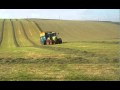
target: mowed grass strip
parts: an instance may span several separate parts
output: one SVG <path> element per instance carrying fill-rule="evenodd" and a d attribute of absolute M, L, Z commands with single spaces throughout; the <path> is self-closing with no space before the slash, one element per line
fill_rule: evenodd
<path fill-rule="evenodd" d="M 30 46 L 32 46 L 32 44 L 27 40 L 25 36 L 22 28 L 19 21 L 15 21 L 13 22 L 14 24 L 15 30 L 16 38 L 18 42 L 21 47 Z"/>
<path fill-rule="evenodd" d="M 73 60 L 77 59 L 78 61 L 78 58 L 80 62 L 81 61 L 80 59 L 84 60 L 82 61 L 84 62 L 88 61 L 89 64 L 89 62 L 96 63 L 119 63 L 119 53 L 120 55 L 119 50 L 119 44 L 114 43 L 114 40 L 112 44 L 112 40 L 111 43 L 108 43 L 111 41 L 104 41 L 105 43 L 98 42 L 94 43 L 90 42 L 83 42 L 65 43 L 52 46 L 49 46 L 49 48 L 54 50 L 59 51 L 70 54 L 69 56 L 69 58 L 71 54 L 71 58 L 75 59 Z M 77 58 L 74 58 L 75 57 Z"/>
<path fill-rule="evenodd" d="M 11 48 L 9 49 L 14 48 L 16 47 L 14 43 L 13 35 L 13 31 L 12 28 L 13 30 L 11 23 L 9 19 L 6 19 L 4 23 L 4 29 L 3 36 L 3 40 L 1 46 L 1 48 Z"/>
<path fill-rule="evenodd" d="M 31 37 L 30 37 L 32 41 L 33 41 L 38 45 L 40 45 L 40 38 L 39 40 L 40 36 L 40 32 L 39 29 L 35 24 L 35 23 L 31 21 L 27 21 L 26 19 L 27 24 L 29 28 L 26 29 L 29 29 L 31 31 L 32 35 Z"/>
<path fill-rule="evenodd" d="M 19 21 L 23 24 L 24 30 L 28 39 L 34 46 L 38 46 L 38 44 L 37 44 L 36 43 L 35 41 L 34 41 L 35 40 L 37 40 L 37 42 L 38 43 L 39 38 L 39 35 L 36 35 L 35 31 L 31 31 L 33 30 L 29 27 L 29 22 L 26 20 L 21 20 Z M 34 39 L 31 37 L 35 37 L 34 38 Z"/>
<path fill-rule="evenodd" d="M 4 20 L 0 19 L 0 46 L 1 44 L 2 40 L 2 36 L 3 32 L 2 34 L 3 25 L 3 21 Z"/>
<path fill-rule="evenodd" d="M 5 50 L 1 50 L 0 54 L 2 55 L 1 59 L 0 63 L 40 63 L 44 64 L 46 63 L 53 64 L 51 63 L 58 64 L 78 64 L 76 63 L 83 64 L 105 64 L 110 63 L 112 64 L 119 63 L 119 49 L 118 51 L 119 46 L 118 44 L 114 44 L 98 43 L 94 43 L 81 42 L 77 43 L 65 43 L 57 45 L 50 46 L 46 46 L 34 47 L 33 48 L 31 47 L 29 48 L 25 47 L 18 50 L 19 49 L 14 49 L 10 51 L 8 49 L 6 53 Z M 6 55 L 11 57 L 9 58 L 3 59 L 2 57 L 3 57 L 7 56 Z M 20 56 L 22 58 L 19 60 Z M 26 57 L 26 59 L 23 58 Z M 10 60 L 10 61 L 7 60 L 11 59 Z M 11 58 L 14 57 L 13 59 Z M 111 49 L 112 48 L 114 49 Z"/>
<path fill-rule="evenodd" d="M 16 47 L 19 47 L 19 45 L 16 39 L 15 29 L 13 21 L 10 19 L 12 25 L 13 35 L 14 43 Z"/>
<path fill-rule="evenodd" d="M 47 63 L 48 59 L 50 62 L 49 58 L 53 59 L 56 58 L 60 58 L 58 59 L 66 57 L 64 56 L 66 55 L 61 52 L 57 51 L 56 52 L 52 50 L 48 50 L 43 48 L 27 47 L 20 47 L 18 48 L 14 48 L 10 49 L 6 48 L 0 48 L 0 63 L 5 63 L 3 64 L 7 63 L 5 64 L 10 63 L 19 63 L 17 64 L 24 63 L 37 63 L 35 62 L 40 63 Z"/>
<path fill-rule="evenodd" d="M 24 26 L 23 22 L 19 20 L 20 23 L 23 30 L 24 34 L 27 39 L 33 46 L 37 46 L 29 37 L 27 34 L 27 33 Z"/>

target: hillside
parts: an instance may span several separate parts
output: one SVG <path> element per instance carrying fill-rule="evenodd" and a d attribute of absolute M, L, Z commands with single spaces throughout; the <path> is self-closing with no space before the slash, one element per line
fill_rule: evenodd
<path fill-rule="evenodd" d="M 13 46 L 13 48 L 15 43 L 15 46 L 17 42 L 18 46 L 28 46 L 39 45 L 39 33 L 41 28 L 43 32 L 44 31 L 54 31 L 58 33 L 59 33 L 59 38 L 60 36 L 63 40 L 63 42 L 78 41 L 87 41 L 92 40 L 90 41 L 99 40 L 110 40 L 119 39 L 120 31 L 120 25 L 114 24 L 113 23 L 101 22 L 83 21 L 76 21 L 58 20 L 46 20 L 28 19 L 30 20 L 25 19 L 23 19 L 18 20 L 0 20 L 0 35 L 1 46 L 6 47 Z M 39 27 L 37 27 L 36 22 L 39 26 Z M 3 32 L 2 34 L 2 29 L 4 29 Z M 14 28 L 14 32 L 13 30 Z"/>
<path fill-rule="evenodd" d="M 115 24 L 106 22 L 102 22 L 86 21 L 78 21 L 56 20 L 38 20 L 34 19 L 36 20 L 30 19 L 33 21 L 37 22 L 43 31 L 54 31 L 60 33 L 59 36 L 62 37 L 63 41 L 82 41 L 97 40 L 109 40 L 118 39 L 120 35 L 120 25 Z"/>
<path fill-rule="evenodd" d="M 118 74 L 120 69 L 119 66 L 119 46 L 120 25 L 112 23 L 106 22 L 84 21 L 75 21 L 61 20 L 57 20 L 29 19 L 4 19 L 6 20 L 0 19 L 0 74 L 0 81 L 10 81 L 21 81 L 47 80 L 51 80 L 68 80 L 93 80 L 118 80 L 120 79 L 120 75 Z M 62 44 L 50 45 L 41 45 L 39 39 L 40 39 L 39 35 L 41 31 L 54 31 L 58 33 L 59 33 L 59 37 L 62 37 L 64 43 Z"/>

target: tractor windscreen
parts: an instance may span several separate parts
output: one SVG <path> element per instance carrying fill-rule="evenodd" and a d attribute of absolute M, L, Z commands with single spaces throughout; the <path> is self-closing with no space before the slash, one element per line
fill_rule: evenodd
<path fill-rule="evenodd" d="M 56 36 L 56 33 L 46 33 L 46 37 L 51 37 Z"/>

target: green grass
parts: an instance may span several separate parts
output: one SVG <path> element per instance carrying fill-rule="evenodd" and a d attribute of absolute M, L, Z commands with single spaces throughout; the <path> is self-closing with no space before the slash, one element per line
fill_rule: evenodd
<path fill-rule="evenodd" d="M 113 80 L 119 80 L 120 76 L 119 78 L 119 55 L 115 55 L 115 53 L 118 54 L 120 53 L 115 50 L 118 46 L 118 44 L 95 43 L 78 42 L 79 43 L 64 43 L 60 45 L 48 46 L 43 46 L 43 48 L 25 47 L 6 50 L 4 49 L 0 49 L 0 75 L 0 80 L 7 80 L 14 81 L 12 80 L 19 81 L 30 80 L 34 81 L 38 80 L 45 80 L 49 81 L 54 80 L 65 80 L 63 81 L 70 80 L 76 80 L 80 81 L 87 80 Z M 89 46 L 89 48 L 84 48 L 85 45 Z M 101 46 L 105 46 L 106 47 L 105 49 Z M 96 45 L 96 47 L 98 48 L 94 49 Z M 69 45 L 71 44 L 71 48 Z M 76 47 L 79 46 L 81 47 Z M 109 49 L 109 54 L 108 52 Z M 107 49 L 107 53 L 106 51 Z"/>
<path fill-rule="evenodd" d="M 4 21 L 0 20 L 0 40 L 1 40 L 2 28 L 2 22 Z"/>
<path fill-rule="evenodd" d="M 15 20 L 14 18 L 13 22 L 15 30 L 15 33 L 16 39 L 20 47 L 16 47 L 14 41 L 12 27 L 10 20 L 5 20 L 4 27 L 3 40 L 0 47 L 0 80 L 2 81 L 6 80 L 7 81 L 14 81 L 12 80 L 18 81 L 33 80 L 31 81 L 42 80 L 50 81 L 53 80 L 65 80 L 63 81 L 70 80 L 91 80 L 118 80 L 120 79 L 119 70 L 120 70 L 119 65 L 119 54 L 120 56 L 119 49 L 119 37 L 120 33 L 119 29 L 119 25 L 105 22 L 94 22 L 70 21 L 60 20 L 62 21 L 56 20 L 23 20 L 25 19 Z M 33 21 L 36 21 L 42 29 L 44 31 L 51 31 L 60 32 L 59 36 L 63 38 L 63 44 L 51 45 L 40 45 L 39 42 L 39 30 Z M 0 34 L 1 32 L 2 24 L 2 20 L 0 20 Z M 22 22 L 24 29 L 22 27 L 20 21 Z M 24 31 L 25 29 L 26 34 L 26 36 L 24 32 Z"/>
<path fill-rule="evenodd" d="M 59 36 L 62 37 L 63 41 L 68 41 L 66 42 L 75 41 L 86 41 L 90 40 L 88 41 L 105 40 L 118 39 L 120 35 L 120 27 L 119 25 L 105 22 L 100 22 L 84 21 L 76 21 L 54 20 L 33 20 L 32 18 L 32 21 L 36 21 L 39 25 L 44 31 L 54 31 L 60 33 Z"/>
<path fill-rule="evenodd" d="M 23 30 L 21 26 L 19 21 L 14 21 L 15 32 L 17 41 L 18 41 L 18 44 L 22 47 L 28 46 L 32 46 L 32 44 L 28 41 L 23 33 Z"/>
<path fill-rule="evenodd" d="M 98 80 L 119 80 L 119 76 L 118 73 L 119 69 L 118 65 L 102 64 L 103 65 L 99 64 L 66 64 L 68 65 L 64 64 L 0 64 L 0 71 L 1 69 L 0 76 L 0 80 L 13 81 L 25 81 L 23 80 L 29 81 L 33 81 L 48 80 L 46 81 L 53 80 L 62 80 L 66 81 L 71 80 Z"/>
<path fill-rule="evenodd" d="M 2 25 L 3 20 L 0 20 L 0 33 L 1 35 Z"/>
<path fill-rule="evenodd" d="M 34 25 L 35 24 L 26 20 L 22 20 L 23 26 L 24 24 L 25 31 L 27 34 L 30 40 L 32 40 L 35 44 L 40 45 L 39 36 L 40 34 L 38 29 L 35 28 L 38 28 Z"/>
<path fill-rule="evenodd" d="M 13 33 L 12 28 L 13 30 L 10 20 L 5 20 L 4 25 L 3 39 L 3 40 L 1 44 L 1 48 L 14 48 L 15 46 L 13 38 Z"/>

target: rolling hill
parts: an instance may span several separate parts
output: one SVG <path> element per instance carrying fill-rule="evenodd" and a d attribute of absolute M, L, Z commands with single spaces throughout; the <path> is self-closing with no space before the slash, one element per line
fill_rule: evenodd
<path fill-rule="evenodd" d="M 40 19 L 42 20 L 36 19 L 24 19 L 14 20 L 16 19 L 10 20 L 9 19 L 3 20 L 1 18 L 0 23 L 0 41 L 1 47 L 10 47 L 8 48 L 19 46 L 29 46 L 40 45 L 39 42 L 39 35 L 40 31 L 54 31 L 58 33 L 59 33 L 59 38 L 60 36 L 63 40 L 63 42 L 80 41 L 86 41 L 107 40 L 119 40 L 120 32 L 120 25 L 114 24 L 115 23 L 103 22 L 85 21 L 78 21 L 60 20 L 46 20 Z"/>
<path fill-rule="evenodd" d="M 31 46 L 34 42 L 34 44 L 39 45 L 39 34 L 40 30 L 39 29 L 35 23 L 39 24 L 38 25 L 42 30 L 43 31 L 54 31 L 58 33 L 59 33 L 59 37 L 63 37 L 62 38 L 64 42 L 77 41 L 86 41 L 93 40 L 91 41 L 98 40 L 110 40 L 119 39 L 120 31 L 120 26 L 116 24 L 107 22 L 103 22 L 85 21 L 77 21 L 59 20 L 36 20 L 32 19 L 26 20 L 28 19 L 24 19 L 22 20 L 5 20 L 5 22 L 1 22 L 4 20 L 0 20 L 0 29 L 1 29 L 0 33 L 2 37 L 2 24 L 4 23 L 3 41 L 2 43 L 6 45 L 5 47 L 10 45 L 8 44 L 12 43 L 11 44 L 10 46 L 14 46 L 14 38 L 13 40 L 14 33 L 15 31 L 15 36 L 16 40 L 20 46 Z M 12 25 L 12 21 L 13 23 L 13 28 Z M 11 30 L 14 29 L 14 32 Z M 31 45 L 31 41 L 33 42 Z"/>
<path fill-rule="evenodd" d="M 106 22 L 84 21 L 76 21 L 64 20 L 32 19 L 0 19 L 0 74 L 0 80 L 93 80 L 119 80 L 120 76 L 118 73 L 119 73 L 119 49 L 120 29 L 120 25 L 115 23 Z M 60 34 L 58 36 L 62 38 L 64 43 L 63 44 L 49 45 L 41 45 L 39 39 L 39 34 L 43 31 L 54 31 Z"/>
<path fill-rule="evenodd" d="M 107 22 L 102 22 L 86 21 L 76 21 L 60 20 L 38 20 L 34 19 L 36 20 L 30 19 L 33 21 L 37 22 L 43 31 L 54 31 L 60 33 L 59 36 L 62 37 L 63 41 L 82 41 L 97 40 L 105 40 L 118 39 L 120 35 L 120 27 L 119 25 Z"/>

